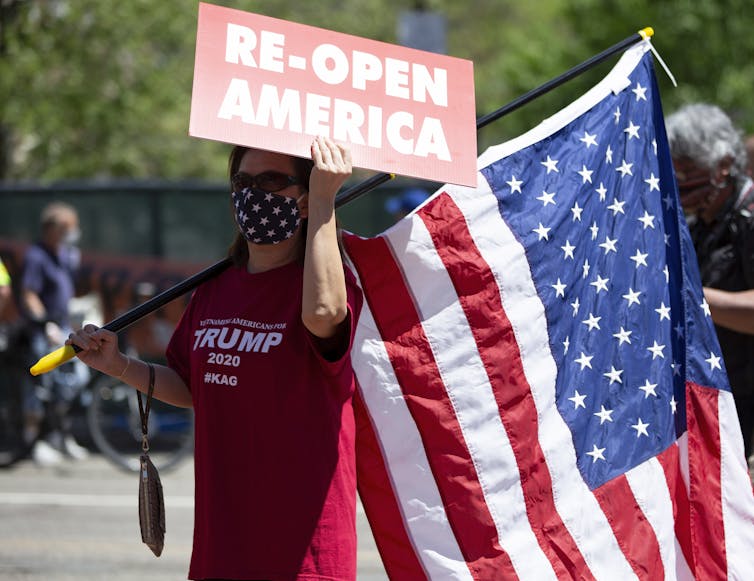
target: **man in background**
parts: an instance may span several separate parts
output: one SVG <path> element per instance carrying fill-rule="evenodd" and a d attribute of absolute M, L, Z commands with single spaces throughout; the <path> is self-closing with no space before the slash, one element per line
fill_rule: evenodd
<path fill-rule="evenodd" d="M 25 255 L 19 283 L 19 307 L 26 324 L 33 354 L 37 359 L 63 344 L 70 332 L 69 304 L 75 293 L 75 275 L 80 263 L 80 251 L 76 245 L 80 236 L 78 214 L 72 206 L 61 202 L 53 202 L 43 209 L 40 220 L 41 238 L 29 247 Z M 74 361 L 39 377 L 40 382 L 27 403 L 29 430 L 39 430 L 40 436 L 32 450 L 32 457 L 38 464 L 51 465 L 61 462 L 64 454 L 75 459 L 84 459 L 88 452 L 76 442 L 71 434 L 71 424 L 68 414 L 71 403 L 87 379 L 86 369 Z"/>
<path fill-rule="evenodd" d="M 702 282 L 716 329 L 741 424 L 747 458 L 752 454 L 752 439 L 754 435 L 754 336 L 722 326 L 729 323 L 724 316 L 727 307 L 719 301 L 733 293 L 742 293 L 754 288 L 754 184 L 748 174 L 748 161 L 741 133 L 718 106 L 700 103 L 685 106 L 665 119 L 682 207 L 686 214 L 698 261 Z"/>

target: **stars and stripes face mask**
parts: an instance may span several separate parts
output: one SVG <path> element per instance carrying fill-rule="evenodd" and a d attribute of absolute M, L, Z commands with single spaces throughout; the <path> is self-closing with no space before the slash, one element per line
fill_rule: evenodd
<path fill-rule="evenodd" d="M 255 187 L 248 187 L 243 189 L 232 192 L 236 221 L 240 231 L 246 240 L 255 244 L 277 244 L 292 237 L 301 222 L 300 212 L 295 197 L 271 193 Z"/>

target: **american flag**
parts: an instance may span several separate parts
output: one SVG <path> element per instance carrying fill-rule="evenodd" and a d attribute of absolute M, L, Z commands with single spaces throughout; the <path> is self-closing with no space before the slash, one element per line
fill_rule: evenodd
<path fill-rule="evenodd" d="M 735 408 L 676 190 L 648 41 L 625 52 L 610 74 L 587 94 L 524 135 L 487 151 L 479 158 L 478 188 L 443 186 L 415 212 L 375 239 L 346 236 L 346 249 L 366 296 L 352 355 L 359 385 L 356 401 L 359 491 L 390 579 L 745 579 L 754 574 L 754 502 Z"/>

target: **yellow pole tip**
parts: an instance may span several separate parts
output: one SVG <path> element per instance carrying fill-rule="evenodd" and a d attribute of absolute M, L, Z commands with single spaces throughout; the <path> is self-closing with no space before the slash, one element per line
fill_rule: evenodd
<path fill-rule="evenodd" d="M 648 39 L 654 35 L 654 31 L 652 27 L 645 27 L 645 28 L 639 31 L 639 33 L 644 40 Z"/>
<path fill-rule="evenodd" d="M 52 370 L 73 358 L 76 354 L 75 350 L 70 345 L 65 345 L 44 356 L 34 365 L 29 369 L 30 375 L 37 376 Z"/>

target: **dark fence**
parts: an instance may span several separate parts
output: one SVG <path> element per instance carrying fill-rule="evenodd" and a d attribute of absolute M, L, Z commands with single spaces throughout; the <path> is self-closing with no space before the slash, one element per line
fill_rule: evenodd
<path fill-rule="evenodd" d="M 76 207 L 80 215 L 82 235 L 81 250 L 107 254 L 156 257 L 170 260 L 206 263 L 222 257 L 235 232 L 226 184 L 188 182 L 184 183 L 162 181 L 68 182 L 47 185 L 0 185 L 0 239 L 27 242 L 34 240 L 38 233 L 39 214 L 45 205 L 54 200 L 66 201 Z M 392 218 L 385 209 L 386 199 L 417 183 L 404 180 L 395 180 L 384 185 L 339 209 L 338 214 L 341 225 L 352 232 L 366 236 L 376 234 L 391 224 Z"/>

